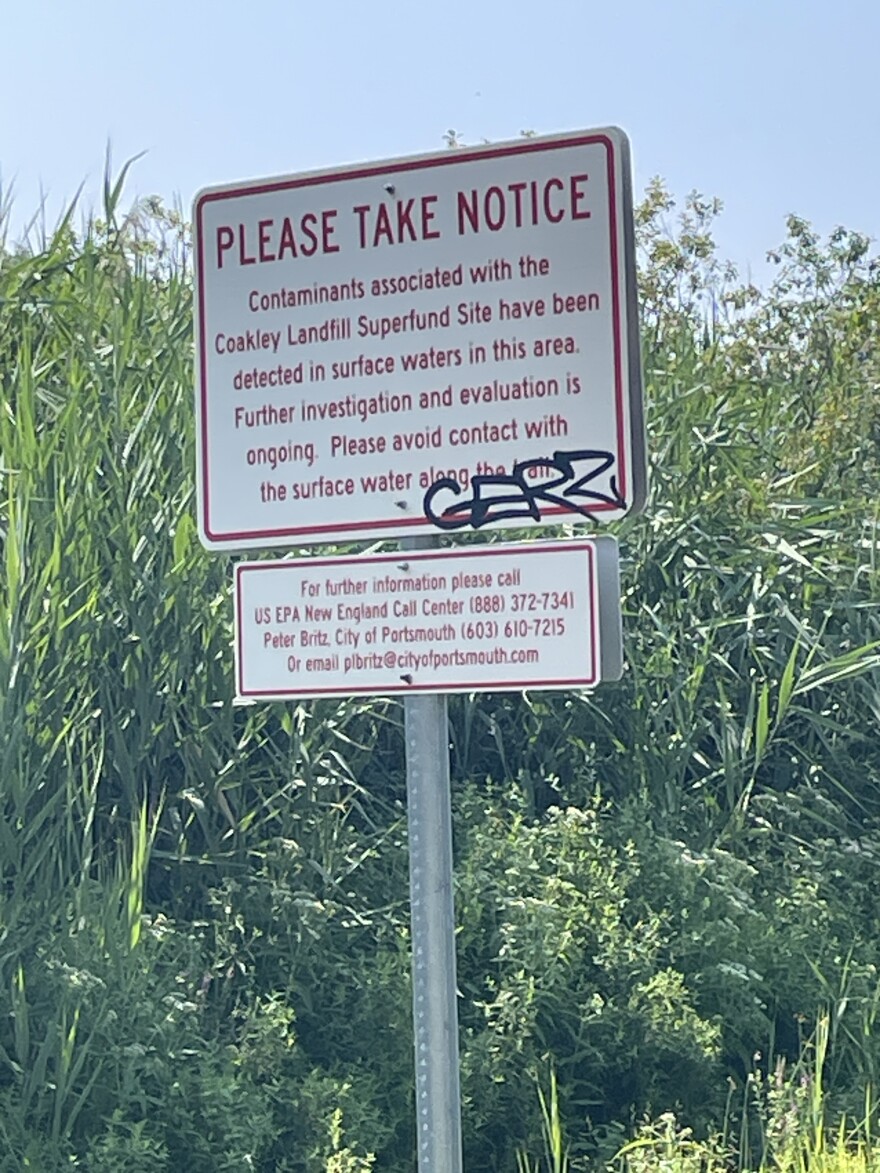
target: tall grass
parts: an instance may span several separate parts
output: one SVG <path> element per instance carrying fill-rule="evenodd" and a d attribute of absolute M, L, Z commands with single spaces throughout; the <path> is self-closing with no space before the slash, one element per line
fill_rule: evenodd
<path fill-rule="evenodd" d="M 784 1061 L 779 1062 L 770 1080 L 757 1077 L 748 1084 L 745 1120 L 752 1114 L 759 1134 L 754 1145 L 746 1127 L 734 1135 L 727 1128 L 706 1140 L 698 1140 L 690 1129 L 681 1126 L 671 1112 L 642 1125 L 637 1136 L 620 1148 L 611 1165 L 625 1173 L 648 1173 L 655 1170 L 683 1173 L 695 1170 L 717 1173 L 733 1168 L 743 1171 L 797 1173 L 820 1169 L 821 1173 L 866 1173 L 880 1166 L 873 1130 L 875 1108 L 868 1088 L 862 1117 L 853 1120 L 841 1115 L 835 1124 L 829 1117 L 829 1107 L 822 1077 L 828 1055 L 829 1017 L 820 1014 L 816 1032 L 793 1071 L 787 1071 Z"/>
<path fill-rule="evenodd" d="M 158 1154 L 164 1145 L 132 1129 L 157 1093 L 136 1074 L 140 1055 L 149 1058 L 179 1013 L 214 1002 L 221 1018 L 248 1001 L 233 980 L 247 967 L 234 913 L 210 934 L 204 920 L 224 883 L 261 872 L 264 891 L 301 908 L 277 960 L 292 978 L 322 896 L 363 921 L 349 878 L 371 857 L 369 817 L 360 805 L 355 771 L 387 724 L 383 706 L 325 704 L 316 710 L 234 710 L 229 662 L 228 562 L 200 549 L 193 517 L 192 311 L 185 224 L 153 200 L 124 215 L 120 208 L 123 175 L 105 184 L 102 215 L 75 232 L 73 208 L 40 248 L 0 252 L 0 941 L 0 984 L 5 1010 L 0 1029 L 0 1095 L 7 1150 L 53 1166 L 91 1135 L 111 1169 L 126 1135 L 137 1151 Z M 154 996 L 163 1011 L 144 1035 L 141 1016 Z M 190 937 L 175 930 L 174 917 L 198 922 Z M 366 832 L 355 844 L 354 823 Z"/>
<path fill-rule="evenodd" d="M 549 1077 L 549 1087 L 546 1092 L 538 1081 L 536 1090 L 540 1106 L 542 1136 L 544 1144 L 543 1163 L 537 1159 L 533 1164 L 527 1153 L 520 1151 L 517 1155 L 517 1173 L 541 1173 L 542 1169 L 549 1173 L 568 1173 L 570 1167 L 566 1142 L 559 1107 L 559 1096 L 557 1079 L 555 1070 L 551 1067 Z"/>
<path fill-rule="evenodd" d="M 852 236 L 821 247 L 795 222 L 774 292 L 765 299 L 728 288 L 707 244 L 711 209 L 697 201 L 672 237 L 660 230 L 669 202 L 654 188 L 640 215 L 653 498 L 645 517 L 622 525 L 628 674 L 598 694 L 457 697 L 451 704 L 457 823 L 466 1148 L 474 1168 L 552 1173 L 615 1162 L 627 1167 L 866 1168 L 875 1160 L 880 940 L 874 888 L 880 850 L 878 460 L 877 274 Z M 37 248 L 0 251 L 0 1170 L 7 1167 L 165 1170 L 378 1168 L 411 1173 L 412 1153 L 405 822 L 399 710 L 381 700 L 233 708 L 228 560 L 200 549 L 193 519 L 191 296 L 186 224 L 155 200 L 122 212 L 122 177 L 106 182 L 100 218 L 75 231 L 73 211 Z M 622 1138 L 646 1113 L 651 1121 L 628 1147 Z M 536 1092 L 530 1070 L 550 1071 Z"/>

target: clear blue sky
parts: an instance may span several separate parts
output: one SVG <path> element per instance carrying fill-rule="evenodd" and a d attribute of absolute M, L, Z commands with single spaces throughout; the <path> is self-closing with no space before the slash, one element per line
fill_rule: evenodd
<path fill-rule="evenodd" d="M 880 237 L 880 0 L 636 0 L 599 4 L 584 0 L 453 0 L 429 5 L 416 0 L 155 0 L 148 4 L 108 0 L 0 0 L 0 179 L 15 195 L 15 226 L 36 208 L 43 188 L 51 218 L 84 180 L 87 200 L 99 190 L 107 140 L 116 164 L 143 150 L 128 187 L 129 195 L 179 195 L 187 205 L 200 186 L 440 148 L 444 131 L 453 127 L 468 142 L 515 137 L 523 129 L 545 132 L 618 124 L 632 137 L 637 192 L 658 173 L 678 196 L 694 188 L 725 200 L 719 236 L 725 255 L 760 272 L 765 251 L 782 240 L 785 214 L 795 210 L 826 232 L 839 223 Z"/>

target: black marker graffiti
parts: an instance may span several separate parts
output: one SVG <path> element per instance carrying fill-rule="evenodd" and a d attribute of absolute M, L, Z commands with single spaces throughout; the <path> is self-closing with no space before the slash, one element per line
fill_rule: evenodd
<path fill-rule="evenodd" d="M 437 526 L 446 530 L 460 529 L 470 524 L 475 530 L 489 523 L 510 519 L 541 520 L 540 502 L 545 502 L 588 517 L 599 505 L 625 509 L 626 504 L 618 490 L 615 474 L 610 474 L 607 493 L 600 490 L 596 483 L 614 464 L 614 454 L 604 450 L 556 451 L 551 458 L 538 458 L 515 464 L 509 474 L 476 475 L 471 479 L 472 497 L 456 501 L 436 513 L 434 502 L 438 495 L 447 492 L 459 495 L 463 492 L 461 485 L 452 477 L 439 478 L 426 491 L 423 504 L 425 516 Z M 527 474 L 535 469 L 551 470 L 559 474 L 555 479 L 527 482 Z M 588 469 L 579 477 L 574 465 L 589 461 Z"/>

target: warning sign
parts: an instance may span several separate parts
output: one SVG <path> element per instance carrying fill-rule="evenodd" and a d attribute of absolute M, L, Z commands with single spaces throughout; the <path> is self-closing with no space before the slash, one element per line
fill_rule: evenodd
<path fill-rule="evenodd" d="M 642 507 L 645 485 L 628 143 L 621 131 L 611 129 L 463 150 L 203 191 L 195 201 L 196 306 L 199 522 L 202 539 L 211 548 L 241 548 L 537 525 L 588 517 L 612 519 Z"/>

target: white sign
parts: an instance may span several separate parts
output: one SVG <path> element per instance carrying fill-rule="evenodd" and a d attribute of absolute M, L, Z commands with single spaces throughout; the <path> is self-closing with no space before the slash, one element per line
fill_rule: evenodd
<path fill-rule="evenodd" d="M 209 549 L 245 548 L 436 533 L 575 520 L 585 515 L 608 520 L 642 508 L 646 482 L 638 343 L 628 141 L 620 130 L 610 129 L 437 154 L 207 190 L 195 200 L 198 504 L 200 536 Z"/>
<path fill-rule="evenodd" d="M 449 550 L 243 563 L 235 568 L 236 692 L 240 701 L 310 697 L 593 687 L 602 679 L 618 679 L 622 670 L 617 543 L 611 537 L 588 540 L 503 546 L 492 544 Z"/>

